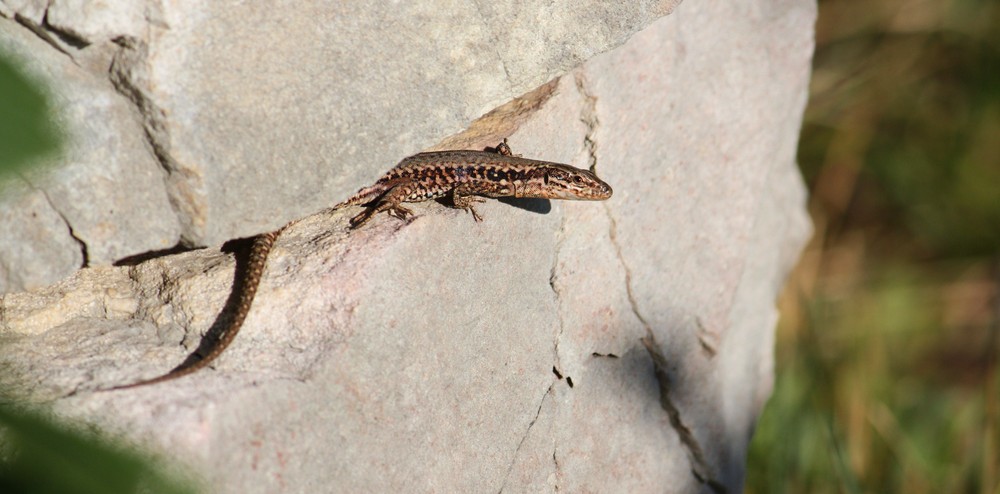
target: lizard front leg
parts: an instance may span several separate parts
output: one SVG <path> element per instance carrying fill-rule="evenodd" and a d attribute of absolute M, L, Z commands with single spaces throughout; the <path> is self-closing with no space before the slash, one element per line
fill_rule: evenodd
<path fill-rule="evenodd" d="M 469 185 L 463 184 L 452 189 L 450 193 L 452 201 L 451 207 L 458 209 L 464 209 L 468 211 L 473 215 L 474 221 L 481 222 L 482 218 L 472 206 L 476 203 L 482 203 L 486 200 L 473 194 L 471 194 Z"/>
<path fill-rule="evenodd" d="M 521 157 L 521 154 L 513 154 L 507 142 L 507 138 L 504 138 L 494 149 L 493 147 L 491 151 L 504 156 L 517 157 Z"/>

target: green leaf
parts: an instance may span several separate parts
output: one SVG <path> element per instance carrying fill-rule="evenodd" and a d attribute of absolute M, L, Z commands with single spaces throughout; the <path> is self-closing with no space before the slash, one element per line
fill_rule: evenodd
<path fill-rule="evenodd" d="M 47 494 L 95 494 L 143 492 L 169 494 L 194 493 L 191 488 L 157 471 L 149 461 L 92 435 L 83 434 L 51 421 L 37 413 L 15 410 L 7 406 L 0 406 L 0 492 L 13 492 Z"/>
<path fill-rule="evenodd" d="M 30 80 L 17 68 L 10 58 L 0 53 L 0 131 L 0 178 L 13 172 L 41 156 L 58 151 L 61 139 L 52 122 L 46 96 L 37 83 Z"/>

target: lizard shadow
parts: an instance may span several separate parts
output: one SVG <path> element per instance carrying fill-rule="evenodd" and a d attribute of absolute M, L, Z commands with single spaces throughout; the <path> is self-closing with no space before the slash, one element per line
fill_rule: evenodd
<path fill-rule="evenodd" d="M 112 263 L 113 266 L 135 266 L 144 262 L 154 259 L 191 251 L 203 249 L 200 247 L 189 247 L 179 243 L 172 247 L 144 252 L 128 256 L 117 260 Z"/>
<path fill-rule="evenodd" d="M 521 209 L 538 214 L 548 214 L 552 208 L 550 199 L 532 198 L 499 197 L 501 198 L 494 198 L 499 202 Z M 435 199 L 438 203 L 448 207 L 454 207 L 454 199 L 449 197 Z"/>
<path fill-rule="evenodd" d="M 528 211 L 539 214 L 547 214 L 551 211 L 552 207 L 551 201 L 548 199 L 534 198 L 520 198 L 502 197 L 497 199 L 499 202 Z"/>
<path fill-rule="evenodd" d="M 198 346 L 184 361 L 169 372 L 171 374 L 187 368 L 199 362 L 215 348 L 228 326 L 232 316 L 238 309 L 240 295 L 243 291 L 249 274 L 250 253 L 255 237 L 250 237 L 230 240 L 223 244 L 220 251 L 229 254 L 233 254 L 235 259 L 234 280 L 233 286 L 227 299 L 218 315 L 202 338 Z"/>

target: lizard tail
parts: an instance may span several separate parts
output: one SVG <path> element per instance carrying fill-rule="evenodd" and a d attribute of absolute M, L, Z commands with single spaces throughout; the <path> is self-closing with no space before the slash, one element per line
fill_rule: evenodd
<path fill-rule="evenodd" d="M 385 186 L 379 181 L 371 186 L 362 188 L 349 198 L 333 207 L 334 210 L 349 206 L 364 205 L 372 202 L 385 193 Z"/>
<path fill-rule="evenodd" d="M 237 291 L 237 298 L 235 311 L 228 323 L 222 331 L 217 342 L 209 353 L 203 358 L 189 365 L 176 368 L 168 373 L 154 378 L 130 384 L 113 387 L 106 390 L 119 390 L 154 384 L 179 378 L 195 372 L 207 366 L 218 357 L 234 340 L 249 312 L 261 279 L 267 258 L 276 240 L 287 225 L 277 230 L 257 236 L 254 240 L 249 257 L 246 274 L 242 282 L 237 281 L 233 289 Z"/>

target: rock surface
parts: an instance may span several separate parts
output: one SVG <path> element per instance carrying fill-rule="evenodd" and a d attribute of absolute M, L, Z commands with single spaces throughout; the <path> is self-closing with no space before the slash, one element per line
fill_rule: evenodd
<path fill-rule="evenodd" d="M 540 85 L 602 51 L 618 46 L 635 32 L 669 12 L 679 0 L 647 0 L 620 6 L 597 1 L 519 2 L 516 6 L 478 2 L 341 3 L 337 4 L 221 1 L 135 2 L 0 0 L 0 13 L 19 20 L 0 20 L 0 52 L 10 52 L 53 87 L 66 128 L 86 135 L 71 135 L 71 150 L 49 174 L 49 182 L 36 185 L 56 197 L 68 189 L 65 204 L 56 205 L 86 253 L 85 265 L 106 265 L 123 258 L 176 245 L 205 246 L 266 231 L 337 202 L 405 156 L 431 146 L 489 110 Z M 39 283 L 17 284 L 20 279 L 39 279 L 46 285 L 73 273 L 81 265 L 63 262 L 40 273 L 17 273 L 0 286 L 0 292 L 37 288 Z M 30 246 L 42 258 L 66 258 L 65 246 L 36 242 Z M 13 266 L 11 248 L 0 239 L 0 263 Z M 0 209 L 15 207 L 18 201 L 3 198 Z"/>
<path fill-rule="evenodd" d="M 480 207 L 484 223 L 433 203 L 415 205 L 416 218 L 405 223 L 382 215 L 360 231 L 346 231 L 350 210 L 310 215 L 279 237 L 245 328 L 213 369 L 161 385 L 116 392 L 93 391 L 166 372 L 193 351 L 227 305 L 238 244 L 161 257 L 129 267 L 93 266 L 47 288 L 0 297 L 1 385 L 29 401 L 49 403 L 59 413 L 153 447 L 198 472 L 213 492 L 337 491 L 540 491 L 737 492 L 742 490 L 746 449 L 757 417 L 771 391 L 774 300 L 809 231 L 804 189 L 793 161 L 809 75 L 815 5 L 808 0 L 760 1 L 734 6 L 726 2 L 688 2 L 625 41 L 627 35 L 671 6 L 632 14 L 607 10 L 583 19 L 549 14 L 546 27 L 531 35 L 532 7 L 516 12 L 418 2 L 403 12 L 296 12 L 292 19 L 212 7 L 174 4 L 162 15 L 168 28 L 146 43 L 119 39 L 117 88 L 130 92 L 152 141 L 184 239 L 208 243 L 273 227 L 345 196 L 400 158 L 423 147 L 483 147 L 508 134 L 514 153 L 593 168 L 616 189 L 607 203 L 492 201 Z M 324 43 L 313 44 L 332 17 L 358 20 Z M 523 95 L 468 126 L 468 120 L 519 93 Z M 615 27 L 581 36 L 587 22 Z M 377 52 L 351 69 L 361 48 Z M 432 41 L 446 35 L 467 40 L 457 45 Z"/>
<path fill-rule="evenodd" d="M 0 292 L 39 288 L 62 278 L 85 265 L 106 265 L 116 260 L 142 252 L 165 249 L 177 245 L 181 229 L 164 187 L 165 175 L 144 139 L 142 127 L 135 109 L 117 93 L 105 73 L 96 74 L 50 46 L 31 31 L 10 20 L 0 19 L 0 56 L 8 56 L 21 64 L 29 77 L 38 81 L 48 92 L 54 120 L 64 137 L 64 147 L 58 155 L 41 159 L 30 171 L 14 178 L 2 177 L 0 183 L 4 193 L 0 197 L 0 232 L 25 232 L 21 235 L 0 235 Z M 36 211 L 42 211 L 47 218 L 58 217 L 62 225 L 59 229 L 48 220 L 36 225 Z M 27 195 L 45 199 L 41 204 Z"/>

